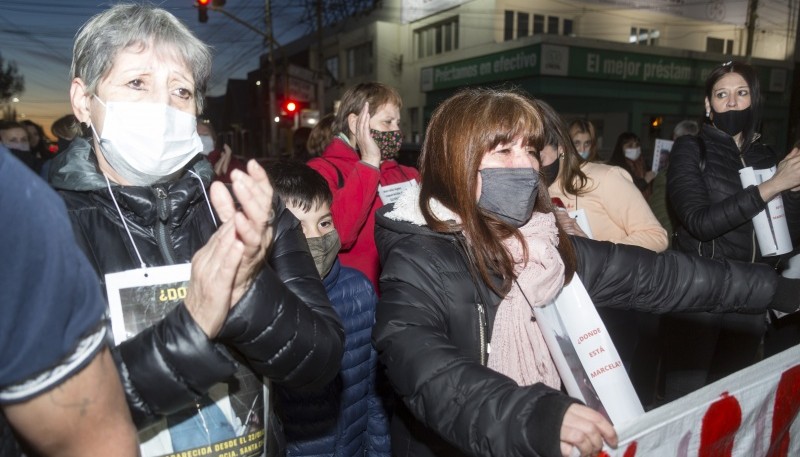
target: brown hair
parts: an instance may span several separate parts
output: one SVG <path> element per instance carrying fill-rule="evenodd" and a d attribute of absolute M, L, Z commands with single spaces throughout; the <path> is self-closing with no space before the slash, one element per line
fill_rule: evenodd
<path fill-rule="evenodd" d="M 524 96 L 515 92 L 490 89 L 466 89 L 449 98 L 436 108 L 428 126 L 419 162 L 421 178 L 420 207 L 428 225 L 434 231 L 448 233 L 463 232 L 467 242 L 467 250 L 485 284 L 498 294 L 505 295 L 516 277 L 513 258 L 503 244 L 504 239 L 514 235 L 522 242 L 522 237 L 517 229 L 481 210 L 476 199 L 478 170 L 484 155 L 498 145 L 512 142 L 521 136 L 526 144 L 540 151 L 544 144 L 544 135 L 541 115 L 535 105 Z M 564 232 L 559 228 L 559 251 L 565 264 L 565 280 L 570 281 L 575 267 L 574 251 Z M 429 206 L 432 197 L 460 216 L 461 224 L 438 220 Z M 534 211 L 552 212 L 553 208 L 546 186 L 540 186 Z M 498 287 L 492 279 L 492 273 L 502 276 L 502 285 Z"/>
<path fill-rule="evenodd" d="M 361 111 L 365 103 L 369 103 L 369 111 L 370 115 L 374 115 L 379 108 L 388 103 L 396 105 L 399 109 L 402 108 L 402 100 L 398 92 L 393 88 L 387 85 L 376 82 L 369 82 L 365 83 L 361 83 L 348 89 L 342 97 L 332 128 L 332 135 L 343 133 L 349 137 L 355 133 L 350 131 L 348 120 L 349 114 L 354 114 L 358 115 Z"/>
<path fill-rule="evenodd" d="M 325 149 L 329 144 L 333 138 L 332 129 L 335 117 L 331 112 L 322 117 L 319 120 L 310 131 L 306 144 L 306 149 L 311 157 L 315 157 L 320 156 Z"/>
<path fill-rule="evenodd" d="M 585 162 L 578 154 L 560 116 L 549 104 L 541 100 L 534 100 L 533 102 L 542 114 L 545 134 L 545 144 L 557 149 L 561 147 L 563 151 L 563 158 L 559 166 L 560 187 L 563 193 L 579 196 L 586 193 L 591 189 L 587 189 L 588 179 L 581 169 L 581 165 Z"/>
<path fill-rule="evenodd" d="M 594 161 L 597 156 L 597 140 L 595 127 L 589 120 L 583 119 L 574 119 L 569 125 L 568 129 L 570 141 L 576 134 L 585 133 L 589 134 L 591 141 L 591 145 L 590 154 L 586 161 Z M 575 144 L 571 140 L 570 143 Z"/>
<path fill-rule="evenodd" d="M 54 121 L 51 127 L 51 131 L 56 137 L 65 139 L 66 140 L 71 140 L 78 136 L 82 136 L 82 131 L 80 123 L 74 114 L 68 114 L 61 117 Z"/>

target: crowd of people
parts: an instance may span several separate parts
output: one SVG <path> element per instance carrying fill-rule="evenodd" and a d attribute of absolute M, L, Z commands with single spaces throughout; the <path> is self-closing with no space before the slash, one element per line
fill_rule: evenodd
<path fill-rule="evenodd" d="M 799 249 L 777 256 L 763 255 L 756 244 L 752 219 L 780 195 L 794 246 L 800 246 L 800 150 L 776 151 L 759 141 L 760 86 L 754 68 L 737 61 L 719 65 L 708 75 L 702 123 L 679 123 L 666 171 L 652 172 L 635 132 L 622 132 L 607 163 L 599 155 L 597 128 L 585 118 L 566 122 L 549 103 L 517 90 L 465 88 L 438 104 L 428 123 L 417 168 L 400 164 L 402 97 L 395 88 L 375 81 L 348 87 L 335 114 L 328 115 L 308 134 L 309 161 L 281 160 L 262 164 L 237 157 L 201 115 L 211 67 L 210 50 L 167 10 L 150 5 L 117 5 L 89 19 L 75 36 L 69 96 L 73 112 L 57 120 L 51 129 L 56 145 L 35 122 L 0 122 L 0 219 L 10 221 L 0 243 L 2 270 L 4 320 L 0 320 L 0 455 L 80 456 L 85 455 L 198 455 L 232 448 L 241 456 L 473 456 L 496 455 L 588 456 L 617 445 L 617 434 L 607 415 L 568 395 L 532 310 L 550 304 L 563 288 L 579 278 L 600 313 L 644 406 L 650 408 L 677 398 L 800 342 L 800 281 L 780 274 Z M 741 186 L 738 169 L 776 167 L 773 177 L 756 186 Z"/>

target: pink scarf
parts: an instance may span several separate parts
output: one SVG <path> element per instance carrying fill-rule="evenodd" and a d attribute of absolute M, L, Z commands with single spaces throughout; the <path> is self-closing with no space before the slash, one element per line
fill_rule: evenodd
<path fill-rule="evenodd" d="M 522 246 L 514 236 L 504 242 L 515 261 L 518 277 L 510 291 L 500 304 L 494 321 L 488 367 L 511 378 L 522 386 L 541 382 L 556 389 L 560 388 L 561 381 L 537 323 L 533 318 L 533 307 L 548 305 L 562 288 L 564 277 L 564 264 L 557 249 L 558 237 L 554 214 L 535 212 L 530 221 L 520 229 L 528 248 L 527 264 L 524 263 Z"/>

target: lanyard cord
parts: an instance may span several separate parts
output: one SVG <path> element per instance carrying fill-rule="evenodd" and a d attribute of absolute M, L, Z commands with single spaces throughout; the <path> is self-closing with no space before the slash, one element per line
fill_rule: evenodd
<path fill-rule="evenodd" d="M 104 176 L 106 181 L 108 190 L 121 219 L 124 227 L 128 235 L 135 252 L 139 260 L 141 268 L 146 268 L 147 266 L 143 260 L 141 256 L 135 243 L 126 221 L 125 217 L 123 215 L 110 186 L 110 182 L 107 176 Z"/>
<path fill-rule="evenodd" d="M 199 175 L 192 170 L 188 170 L 191 174 L 199 180 L 201 188 L 209 209 L 213 223 L 218 229 L 218 225 L 208 196 L 203 182 Z"/>

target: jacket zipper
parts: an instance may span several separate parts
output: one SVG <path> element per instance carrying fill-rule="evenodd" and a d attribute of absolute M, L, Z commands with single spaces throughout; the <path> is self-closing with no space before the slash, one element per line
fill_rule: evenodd
<path fill-rule="evenodd" d="M 486 342 L 486 321 L 485 310 L 482 303 L 477 303 L 476 305 L 478 312 L 478 326 L 480 353 L 480 363 L 485 366 L 487 362 L 488 350 L 488 346 Z"/>
<path fill-rule="evenodd" d="M 479 360 L 482 365 L 486 366 L 488 354 L 492 351 L 490 345 L 487 341 L 488 331 L 485 304 L 481 302 L 486 300 L 480 297 L 475 305 L 478 313 L 478 324 L 479 348 Z M 480 279 L 470 267 L 471 260 L 463 238 L 456 234 L 451 240 L 457 251 L 462 257 L 469 271 L 479 295 L 484 296 L 480 292 L 481 283 L 479 283 Z"/>
<path fill-rule="evenodd" d="M 162 254 L 169 265 L 175 264 L 175 258 L 167 231 L 167 226 L 165 222 L 169 220 L 169 209 L 167 201 L 167 192 L 161 187 L 153 187 L 157 198 L 157 218 L 154 230 L 156 241 Z"/>

